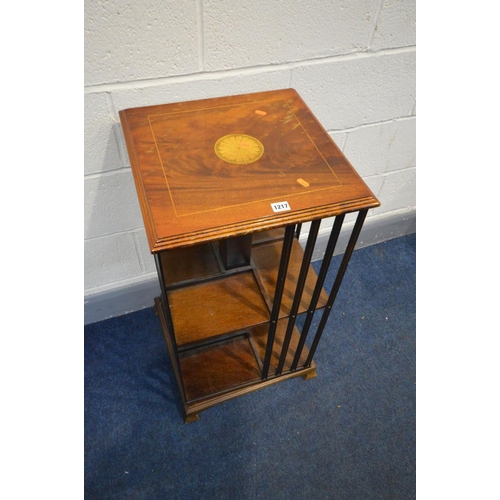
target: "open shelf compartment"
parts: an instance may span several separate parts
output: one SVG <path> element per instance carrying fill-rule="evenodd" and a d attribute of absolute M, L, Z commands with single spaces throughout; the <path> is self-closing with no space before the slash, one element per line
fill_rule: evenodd
<path fill-rule="evenodd" d="M 269 321 L 269 313 L 252 271 L 248 271 L 219 278 L 210 281 L 185 287 L 168 292 L 168 297 L 173 323 L 176 341 L 179 348 L 196 343 L 265 322 Z"/>
<path fill-rule="evenodd" d="M 174 257 L 161 256 L 164 264 L 171 264 L 166 273 L 178 280 L 182 275 L 185 279 L 208 278 L 199 282 L 190 282 L 169 291 L 168 296 L 177 344 L 180 348 L 225 334 L 268 322 L 276 285 L 282 241 L 278 240 L 252 246 L 251 269 L 236 272 L 224 273 L 217 264 L 214 248 L 210 245 L 188 247 L 186 255 L 176 251 Z M 294 239 L 292 246 L 279 317 L 284 319 L 289 315 L 295 292 L 303 256 L 302 246 Z M 317 279 L 314 269 L 310 265 L 298 312 L 303 313 L 308 309 Z M 196 269 L 191 269 L 183 259 L 198 255 Z M 317 309 L 324 307 L 329 298 L 323 289 L 318 302 Z"/>
<path fill-rule="evenodd" d="M 180 372 L 182 377 L 187 405 L 203 402 L 207 403 L 211 399 L 224 396 L 229 397 L 242 391 L 247 392 L 254 386 L 259 386 L 263 384 L 262 375 L 262 367 L 264 360 L 269 324 L 262 324 L 243 332 L 239 332 L 205 345 L 184 350 L 179 355 Z M 278 325 L 272 351 L 270 377 L 275 375 L 286 331 L 287 321 L 281 320 Z M 289 372 L 299 339 L 300 333 L 294 328 L 284 367 L 283 375 Z M 308 348 L 304 346 L 295 376 L 304 375 L 300 371 L 305 369 L 304 363 L 309 353 Z M 313 361 L 308 370 L 315 372 L 316 366 Z"/>

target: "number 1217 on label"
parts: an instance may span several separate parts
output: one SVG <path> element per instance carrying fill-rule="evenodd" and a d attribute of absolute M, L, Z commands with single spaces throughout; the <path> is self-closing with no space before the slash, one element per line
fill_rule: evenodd
<path fill-rule="evenodd" d="M 288 202 L 284 201 L 282 202 L 271 203 L 271 206 L 273 210 L 273 212 L 279 212 L 286 211 L 290 210 L 290 206 L 289 206 Z"/>

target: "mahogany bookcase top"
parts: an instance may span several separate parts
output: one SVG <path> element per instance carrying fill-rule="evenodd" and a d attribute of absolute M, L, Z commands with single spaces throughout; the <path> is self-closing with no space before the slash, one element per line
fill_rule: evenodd
<path fill-rule="evenodd" d="M 273 91 L 126 109 L 119 113 L 151 252 L 180 247 L 309 221 L 379 206 L 379 202 L 293 88 Z"/>

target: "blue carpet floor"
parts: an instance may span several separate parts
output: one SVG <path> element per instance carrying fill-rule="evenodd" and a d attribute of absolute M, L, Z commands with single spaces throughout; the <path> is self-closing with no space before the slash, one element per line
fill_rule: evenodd
<path fill-rule="evenodd" d="M 85 326 L 85 496 L 86 500 L 227 499 L 299 500 L 304 499 L 366 500 L 415 498 L 416 411 L 415 406 L 416 238 L 414 234 L 355 251 L 315 356 L 318 376 L 312 380 L 292 379 L 227 402 L 201 413 L 198 421 L 187 425 L 183 422 L 179 397 L 158 319 L 152 308 Z M 325 287 L 328 292 L 333 283 L 333 271 L 328 277 Z M 340 262 L 336 256 L 331 270 Z"/>

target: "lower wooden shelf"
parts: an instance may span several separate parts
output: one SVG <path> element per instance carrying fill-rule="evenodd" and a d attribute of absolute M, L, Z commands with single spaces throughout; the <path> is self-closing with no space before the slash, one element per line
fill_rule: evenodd
<path fill-rule="evenodd" d="M 203 346 L 184 351 L 179 354 L 179 360 L 187 404 L 215 396 L 258 380 L 262 377 L 259 364 L 255 356 L 247 333 L 242 333 L 234 336 Z"/>
<path fill-rule="evenodd" d="M 301 376 L 312 379 L 316 374 L 316 365 L 313 361 L 310 367 L 302 366 L 309 352 L 305 346 L 297 369 L 293 373 L 289 371 L 300 333 L 294 329 L 283 371 L 278 377 L 275 374 L 287 325 L 287 320 L 280 320 L 277 327 L 271 360 L 271 368 L 267 379 L 262 379 L 262 369 L 265 353 L 269 323 L 264 323 L 226 336 L 200 346 L 189 348 L 177 353 L 171 341 L 161 298 L 155 299 L 155 309 L 160 319 L 173 367 L 177 366 L 176 358 L 178 355 L 178 370 L 174 369 L 179 387 L 182 396 L 186 421 L 192 420 L 200 412 L 222 402 L 290 378 Z"/>

